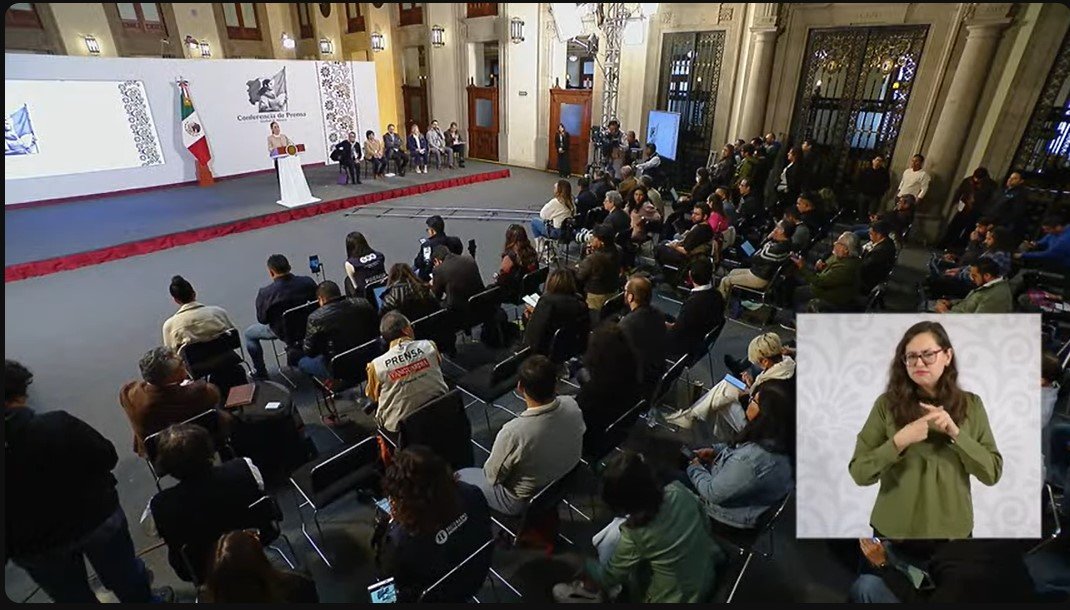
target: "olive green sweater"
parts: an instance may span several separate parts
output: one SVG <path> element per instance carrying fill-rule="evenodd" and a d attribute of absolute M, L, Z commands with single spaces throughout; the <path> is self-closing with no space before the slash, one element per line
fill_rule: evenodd
<path fill-rule="evenodd" d="M 894 538 L 917 538 L 950 539 L 969 537 L 973 529 L 973 509 L 969 475 L 990 487 L 998 482 L 1002 471 L 1003 459 L 997 448 L 981 399 L 975 394 L 967 393 L 967 409 L 964 421 L 958 424 L 959 434 L 955 441 L 940 432 L 931 430 L 926 440 L 911 445 L 900 453 L 892 440 L 899 428 L 893 420 L 886 394 L 879 396 L 857 438 L 854 454 L 849 465 L 850 474 L 857 484 L 867 486 L 880 481 L 880 489 L 871 516 L 871 526 L 883 536 Z"/>

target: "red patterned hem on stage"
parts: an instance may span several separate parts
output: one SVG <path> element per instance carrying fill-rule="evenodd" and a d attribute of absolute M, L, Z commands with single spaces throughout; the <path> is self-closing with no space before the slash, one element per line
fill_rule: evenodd
<path fill-rule="evenodd" d="M 47 259 L 17 264 L 5 267 L 5 283 L 62 272 L 191 244 L 308 218 L 381 201 L 509 177 L 511 172 L 507 169 L 453 178 L 313 204 L 287 210 L 206 227 L 158 236 L 84 252 L 65 255 Z"/>

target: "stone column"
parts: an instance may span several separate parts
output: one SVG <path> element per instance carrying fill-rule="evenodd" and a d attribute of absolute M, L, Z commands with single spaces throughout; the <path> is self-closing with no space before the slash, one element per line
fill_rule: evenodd
<path fill-rule="evenodd" d="M 729 140 L 740 138 L 749 139 L 758 135 L 764 135 L 764 123 L 772 73 L 776 41 L 779 30 L 775 27 L 751 27 L 753 45 L 751 51 L 739 130 L 738 134 L 729 134 Z"/>
<path fill-rule="evenodd" d="M 925 237 L 935 238 L 946 212 L 946 196 L 959 177 L 951 174 L 956 171 L 967 138 L 983 87 L 988 80 L 988 74 L 1004 28 L 1011 20 L 1005 20 L 971 23 L 966 25 L 967 35 L 963 51 L 954 73 L 938 119 L 934 127 L 932 140 L 926 155 L 926 168 L 933 177 L 933 186 L 921 209 L 933 224 L 925 223 Z"/>

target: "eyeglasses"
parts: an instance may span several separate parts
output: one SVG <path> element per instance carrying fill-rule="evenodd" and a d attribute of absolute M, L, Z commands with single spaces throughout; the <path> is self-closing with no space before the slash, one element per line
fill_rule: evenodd
<path fill-rule="evenodd" d="M 902 358 L 902 360 L 908 367 L 914 363 L 919 359 L 926 365 L 930 365 L 934 363 L 937 355 L 947 350 L 945 349 L 938 350 L 929 350 L 919 353 L 907 353 Z"/>

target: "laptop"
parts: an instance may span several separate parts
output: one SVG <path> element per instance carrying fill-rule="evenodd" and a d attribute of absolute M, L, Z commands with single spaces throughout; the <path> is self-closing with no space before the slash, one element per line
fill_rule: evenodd
<path fill-rule="evenodd" d="M 384 305 L 383 298 L 388 288 L 387 286 L 383 286 L 379 287 L 372 288 L 377 304 L 378 308 L 381 309 Z"/>

